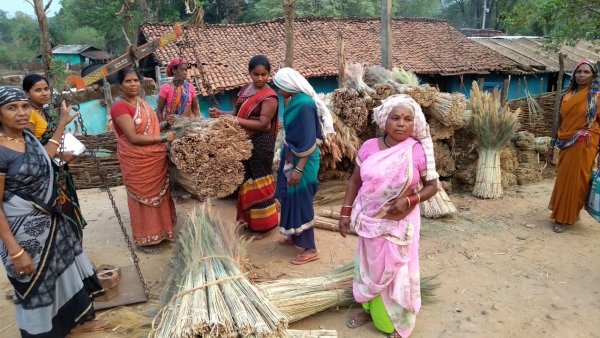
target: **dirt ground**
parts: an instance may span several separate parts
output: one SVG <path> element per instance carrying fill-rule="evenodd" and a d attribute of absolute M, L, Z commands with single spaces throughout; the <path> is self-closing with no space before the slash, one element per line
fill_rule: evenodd
<path fill-rule="evenodd" d="M 427 276 L 437 274 L 440 285 L 436 292 L 437 303 L 423 306 L 419 315 L 413 337 L 600 337 L 600 267 L 600 225 L 583 212 L 579 223 L 562 234 L 553 234 L 546 207 L 553 181 L 548 180 L 537 184 L 508 190 L 500 200 L 478 200 L 467 194 L 452 194 L 451 198 L 459 210 L 458 215 L 445 219 L 423 221 L 421 241 L 421 274 Z M 279 246 L 275 235 L 250 244 L 249 255 L 263 277 L 294 277 L 318 275 L 353 260 L 356 237 L 342 238 L 336 233 L 317 229 L 317 245 L 322 259 L 303 266 L 294 266 L 288 263 L 297 249 Z M 84 233 L 84 245 L 87 253 L 95 264 L 109 263 L 121 266 L 131 265 L 124 241 L 105 192 L 93 189 L 79 191 L 83 211 L 89 224 Z M 345 327 L 345 317 L 359 310 L 355 307 L 327 311 L 291 325 L 295 329 L 336 329 L 339 337 L 383 337 L 371 324 L 352 330 Z M 159 255 L 140 255 L 142 270 L 156 300 L 169 272 L 170 250 Z M 18 337 L 13 306 L 4 296 L 0 301 L 0 337 Z M 125 222 L 129 222 L 124 188 L 112 188 Z M 224 217 L 234 218 L 235 201 L 212 201 Z M 190 200 L 178 205 L 179 224 L 183 224 L 186 212 L 194 207 L 196 202 Z M 118 337 L 127 336 L 114 332 L 101 332 L 76 335 L 83 338 Z M 0 287 L 5 293 L 11 287 L 2 273 Z M 130 307 L 142 313 L 149 305 Z"/>

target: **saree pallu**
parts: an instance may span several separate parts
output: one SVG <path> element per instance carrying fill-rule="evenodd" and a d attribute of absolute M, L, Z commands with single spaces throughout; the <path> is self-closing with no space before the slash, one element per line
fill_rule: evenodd
<path fill-rule="evenodd" d="M 275 201 L 275 182 L 272 168 L 273 164 L 275 142 L 277 131 L 277 113 L 273 118 L 270 131 L 258 132 L 250 137 L 253 147 L 250 159 L 243 161 L 245 173 L 243 182 L 239 190 L 237 208 L 237 220 L 247 225 L 249 229 L 255 232 L 266 232 L 275 228 L 279 221 L 279 215 Z M 240 106 L 237 116 L 244 119 L 260 117 L 261 104 L 267 100 L 277 100 L 277 96 L 273 89 L 267 87 L 248 97 L 240 96 Z M 248 87 L 242 88 L 242 93 L 246 91 Z"/>
<path fill-rule="evenodd" d="M 318 174 L 320 163 L 320 156 L 317 140 L 322 136 L 315 103 L 309 96 L 303 93 L 299 93 L 294 95 L 288 104 L 284 116 L 284 125 L 286 136 L 281 155 L 280 167 L 278 173 L 276 195 L 281 204 L 280 233 L 290 237 L 295 246 L 309 250 L 316 248 L 314 236 L 314 217 L 313 200 L 318 188 Z M 288 186 L 288 180 L 294 168 L 302 157 L 308 157 L 301 176 L 300 182 L 294 186 Z"/>
<path fill-rule="evenodd" d="M 73 178 L 69 170 L 68 164 L 65 163 L 61 174 L 64 175 L 64 179 L 63 183 L 56 182 L 56 184 L 60 186 L 59 200 L 61 212 L 78 235 L 81 240 L 83 236 L 83 230 L 87 224 L 82 214 L 76 190 L 76 186 Z M 56 129 L 56 120 L 59 118 L 54 114 L 50 114 L 47 110 L 43 110 L 38 114 L 43 114 L 47 122 L 47 127 L 45 131 L 39 139 L 41 144 L 45 146 L 53 135 Z M 57 179 L 62 180 L 62 178 L 57 177 Z"/>
<path fill-rule="evenodd" d="M 42 146 L 31 133 L 25 132 L 25 138 L 27 145 L 22 165 L 16 176 L 6 176 L 3 210 L 16 241 L 31 256 L 37 272 L 32 276 L 20 276 L 15 269 L 5 246 L 1 245 L 0 252 L 9 280 L 15 289 L 17 320 L 22 338 L 49 338 L 64 337 L 76 326 L 95 317 L 92 298 L 102 294 L 103 290 L 88 259 L 82 249 L 81 242 L 64 217 L 55 209 L 56 201 L 55 171 L 52 167 L 52 163 Z"/>
<path fill-rule="evenodd" d="M 590 187 L 589 183 L 600 140 L 600 128 L 595 121 L 589 130 L 586 129 L 587 119 L 586 115 L 589 90 L 584 90 L 575 94 L 569 93 L 564 97 L 560 110 L 562 122 L 558 132 L 559 139 L 566 140 L 578 133 L 582 135 L 572 144 L 564 148 L 560 149 L 557 175 L 548 208 L 552 210 L 551 219 L 563 224 L 575 224 L 579 214 L 585 203 Z"/>
<path fill-rule="evenodd" d="M 133 239 L 136 246 L 154 245 L 166 240 L 172 241 L 174 237 L 173 232 L 173 226 L 176 221 L 175 208 L 170 193 L 168 174 L 167 149 L 163 143 L 140 146 L 130 144 L 124 134 L 117 137 L 118 142 L 117 153 L 122 174 L 123 182 L 128 192 L 128 203 Z M 160 128 L 157 116 L 149 105 L 142 99 L 138 99 L 135 114 L 133 118 L 136 134 L 160 136 Z"/>
<path fill-rule="evenodd" d="M 408 337 L 412 333 L 421 304 L 418 247 L 419 249 L 420 212 L 418 204 L 405 218 L 398 221 L 383 219 L 389 202 L 408 191 L 417 187 L 420 173 L 414 172 L 412 147 L 418 142 L 410 138 L 395 146 L 375 153 L 362 162 L 360 169 L 363 184 L 358 193 L 351 217 L 351 223 L 359 237 L 357 248 L 353 286 L 353 293 L 356 301 L 362 303 L 365 310 L 369 311 L 377 328 L 387 333 L 391 333 L 395 330 L 403 337 Z"/>

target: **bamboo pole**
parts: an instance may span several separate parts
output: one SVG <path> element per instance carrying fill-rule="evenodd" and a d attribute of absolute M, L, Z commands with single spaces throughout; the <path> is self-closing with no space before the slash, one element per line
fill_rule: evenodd
<path fill-rule="evenodd" d="M 314 227 L 318 229 L 326 230 L 335 232 L 339 232 L 339 221 L 334 219 L 320 216 L 315 216 L 314 221 Z M 352 229 L 350 229 L 349 234 L 357 235 L 355 231 Z"/>

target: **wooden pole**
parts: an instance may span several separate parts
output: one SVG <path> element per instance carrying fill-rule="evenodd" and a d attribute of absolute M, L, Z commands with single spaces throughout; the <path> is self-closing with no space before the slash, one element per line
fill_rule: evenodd
<path fill-rule="evenodd" d="M 556 130 L 557 126 L 558 119 L 558 115 L 560 110 L 561 95 L 562 89 L 562 85 L 564 73 L 564 56 L 560 51 L 558 55 L 559 59 L 559 71 L 557 83 L 556 87 L 556 91 L 553 119 L 553 126 L 554 126 L 553 130 Z"/>
<path fill-rule="evenodd" d="M 293 67 L 294 41 L 294 24 L 295 4 L 295 0 L 282 0 L 284 9 L 285 17 L 285 40 L 286 44 L 285 55 L 285 67 Z"/>
<path fill-rule="evenodd" d="M 338 35 L 338 88 L 344 88 L 345 86 L 345 59 L 344 42 L 343 37 L 341 32 L 339 32 Z"/>
<path fill-rule="evenodd" d="M 391 32 L 392 14 L 392 0 L 382 0 L 381 28 L 381 63 L 384 68 L 391 70 L 392 68 L 392 36 Z"/>
<path fill-rule="evenodd" d="M 508 78 L 503 81 L 503 88 L 501 94 L 501 102 L 503 106 L 506 102 L 508 97 L 508 93 L 511 76 L 509 74 Z"/>
<path fill-rule="evenodd" d="M 162 82 L 160 66 L 156 64 L 155 69 L 156 82 L 158 90 L 160 90 L 161 86 L 162 86 Z"/>

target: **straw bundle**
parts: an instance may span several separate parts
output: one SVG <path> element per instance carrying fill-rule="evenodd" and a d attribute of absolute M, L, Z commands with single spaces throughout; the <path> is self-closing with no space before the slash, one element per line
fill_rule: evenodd
<path fill-rule="evenodd" d="M 358 138 L 356 131 L 349 127 L 334 114 L 333 115 L 335 135 L 328 135 L 327 142 L 321 145 L 320 150 L 321 160 L 320 165 L 323 170 L 336 169 L 338 165 L 344 158 L 348 159 L 352 162 L 354 162 L 362 141 Z"/>
<path fill-rule="evenodd" d="M 409 86 L 404 86 L 396 90 L 402 94 L 406 94 L 410 96 L 423 108 L 429 107 L 434 104 L 438 94 L 438 90 L 434 87 L 427 85 L 415 87 Z"/>
<path fill-rule="evenodd" d="M 456 130 L 450 142 L 452 155 L 455 162 L 456 169 L 453 178 L 463 185 L 466 190 L 471 191 L 475 181 L 476 171 L 476 166 L 478 158 L 478 146 L 471 128 L 461 128 L 463 129 Z"/>
<path fill-rule="evenodd" d="M 450 112 L 450 119 L 451 125 L 456 128 L 460 128 L 464 126 L 466 121 L 465 118 L 465 113 L 467 105 L 466 99 L 464 95 L 460 93 L 452 93 L 452 106 Z"/>
<path fill-rule="evenodd" d="M 433 103 L 427 110 L 429 114 L 435 118 L 445 126 L 451 126 L 452 122 L 450 118 L 450 114 L 452 107 L 452 94 L 448 93 L 438 93 Z"/>
<path fill-rule="evenodd" d="M 287 317 L 269 301 L 264 296 L 243 274 L 237 263 L 244 255 L 245 241 L 239 240 L 236 223 L 225 223 L 206 206 L 202 205 L 190 215 L 188 223 L 180 231 L 177 241 L 177 247 L 173 255 L 171 263 L 175 270 L 168 281 L 162 296 L 162 308 L 154 319 L 159 321 L 154 325 L 149 337 L 232 337 L 237 336 L 278 337 L 284 334 L 288 324 Z"/>
<path fill-rule="evenodd" d="M 324 205 L 343 200 L 346 190 L 347 186 L 347 182 L 336 182 L 336 184 L 332 186 L 325 188 L 320 188 L 315 196 L 314 201 L 314 205 Z"/>
<path fill-rule="evenodd" d="M 453 185 L 451 180 L 441 180 L 439 181 L 442 187 L 446 192 L 450 192 L 451 193 L 453 189 Z"/>
<path fill-rule="evenodd" d="M 379 65 L 374 66 L 370 66 L 365 69 L 364 77 L 366 84 L 372 87 L 378 84 L 387 84 L 392 86 L 396 92 L 400 92 L 404 86 L 395 81 L 392 72 Z"/>
<path fill-rule="evenodd" d="M 420 85 L 420 81 L 418 77 L 413 72 L 407 71 L 402 68 L 399 69 L 395 66 L 392 70 L 393 79 L 397 82 L 401 84 L 405 84 L 411 86 L 417 87 Z"/>
<path fill-rule="evenodd" d="M 515 171 L 516 178 L 519 185 L 524 185 L 534 183 L 541 181 L 543 177 L 542 173 L 542 169 L 539 165 L 532 163 L 521 163 Z"/>
<path fill-rule="evenodd" d="M 433 141 L 445 140 L 450 138 L 456 134 L 453 128 L 448 126 L 445 126 L 440 122 L 436 119 L 428 119 L 428 123 L 430 128 L 430 133 Z"/>
<path fill-rule="evenodd" d="M 199 199 L 204 200 L 208 198 L 223 198 L 234 192 L 243 181 L 244 171 L 241 161 L 250 158 L 252 150 L 252 144 L 243 129 L 233 119 L 223 118 L 216 119 L 200 119 L 184 122 L 184 127 L 176 122 L 174 127 L 178 134 L 178 138 L 172 142 L 170 152 L 170 160 L 176 166 L 171 168 L 172 178 L 185 189 Z"/>
<path fill-rule="evenodd" d="M 286 333 L 288 338 L 338 338 L 337 330 L 295 330 L 289 329 Z"/>
<path fill-rule="evenodd" d="M 328 230 L 331 231 L 335 232 L 339 232 L 339 215 L 337 214 L 332 213 L 332 217 L 338 217 L 336 218 L 332 218 L 320 216 L 315 216 L 314 219 L 314 227 L 318 229 Z M 350 234 L 357 235 L 353 228 L 350 229 Z"/>
<path fill-rule="evenodd" d="M 490 93 L 484 93 L 480 91 L 476 81 L 474 81 L 472 87 L 471 104 L 473 111 L 473 124 L 479 145 L 479 153 L 477 173 L 473 194 L 478 197 L 485 198 L 497 198 L 502 196 L 502 192 L 500 165 L 500 151 L 510 140 L 518 125 L 518 112 L 512 112 L 505 106 L 501 106 L 500 98 L 500 94 L 497 89 Z"/>
<path fill-rule="evenodd" d="M 531 133 L 526 131 L 516 132 L 513 138 L 513 140 L 517 148 L 524 150 L 531 150 L 535 149 L 535 136 Z"/>
<path fill-rule="evenodd" d="M 548 136 L 543 136 L 545 137 L 536 137 L 534 140 L 534 147 L 535 151 L 539 153 L 544 154 L 547 152 L 550 147 L 552 140 L 552 138 Z"/>
<path fill-rule="evenodd" d="M 363 96 L 367 96 L 371 97 L 374 93 L 374 90 L 367 85 L 363 79 L 365 75 L 365 69 L 363 65 L 359 63 L 353 64 L 346 64 L 345 69 L 345 86 L 350 89 L 354 89 Z"/>
<path fill-rule="evenodd" d="M 335 90 L 332 97 L 333 107 L 333 114 L 337 115 L 347 126 L 355 130 L 359 134 L 366 130 L 368 122 L 368 112 L 365 99 L 354 89 L 347 89 L 344 88 Z"/>
<path fill-rule="evenodd" d="M 372 87 L 375 91 L 375 93 L 372 97 L 373 99 L 378 100 L 383 100 L 394 94 L 394 89 L 392 85 L 388 84 L 376 84 Z"/>
<path fill-rule="evenodd" d="M 509 173 L 513 173 L 518 166 L 519 165 L 517 151 L 512 145 L 508 145 L 500 152 L 500 156 L 501 168 L 502 173 L 506 172 Z"/>
<path fill-rule="evenodd" d="M 454 173 L 456 169 L 454 160 L 448 145 L 437 140 L 434 144 L 434 150 L 436 167 L 437 171 L 441 177 L 451 177 Z"/>
<path fill-rule="evenodd" d="M 453 214 L 457 212 L 456 208 L 451 201 L 445 190 L 440 186 L 437 193 L 433 197 L 426 201 L 420 203 L 420 211 L 422 216 L 428 218 L 438 218 L 447 216 Z"/>
<path fill-rule="evenodd" d="M 517 177 L 514 173 L 502 171 L 501 174 L 501 179 L 502 187 L 503 189 L 511 187 L 517 185 L 518 182 Z"/>

